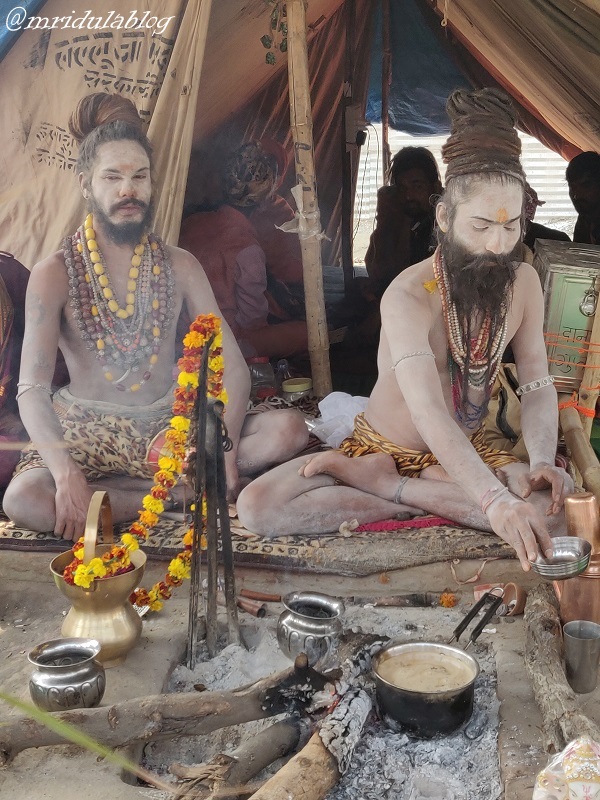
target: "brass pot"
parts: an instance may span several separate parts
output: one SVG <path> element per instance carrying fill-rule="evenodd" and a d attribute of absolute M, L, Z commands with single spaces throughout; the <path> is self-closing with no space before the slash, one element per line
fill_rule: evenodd
<path fill-rule="evenodd" d="M 146 556 L 140 549 L 130 554 L 134 569 L 123 574 L 95 580 L 88 589 L 66 583 L 63 577 L 63 570 L 73 559 L 71 550 L 52 559 L 50 566 L 56 585 L 72 604 L 61 628 L 61 634 L 65 637 L 96 639 L 102 647 L 96 659 L 107 668 L 123 662 L 127 654 L 140 639 L 143 622 L 129 601 L 129 595 L 140 584 L 145 568 Z M 112 536 L 112 517 L 108 496 L 105 492 L 95 492 L 90 503 L 86 523 L 84 553 L 84 562 L 88 563 L 92 556 L 100 556 L 111 548 Z M 102 514 L 103 540 L 108 543 L 99 546 L 95 544 L 100 514 Z"/>

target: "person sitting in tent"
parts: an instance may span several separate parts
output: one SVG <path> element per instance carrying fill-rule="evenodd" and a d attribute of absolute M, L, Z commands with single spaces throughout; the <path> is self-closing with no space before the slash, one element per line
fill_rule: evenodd
<path fill-rule="evenodd" d="M 524 210 L 525 222 L 525 228 L 523 238 L 523 242 L 533 253 L 535 250 L 535 243 L 536 239 L 543 239 L 563 241 L 570 241 L 569 236 L 562 231 L 542 225 L 533 221 L 538 207 L 546 203 L 540 200 L 536 191 L 531 187 L 529 183 L 525 183 L 525 206 Z"/>
<path fill-rule="evenodd" d="M 30 272 L 12 255 L 0 250 L 0 491 L 6 489 L 20 456 L 20 443 L 24 443 L 28 437 L 19 417 L 17 403 L 17 383 L 24 329 L 25 311 L 25 295 Z"/>
<path fill-rule="evenodd" d="M 71 539 L 81 537 L 92 493 L 99 488 L 109 492 L 115 521 L 134 520 L 145 494 L 153 484 L 155 441 L 171 425 L 177 319 L 184 304 L 191 317 L 219 313 L 212 289 L 199 264 L 189 253 L 166 245 L 151 229 L 153 202 L 151 148 L 134 105 L 122 96 L 99 93 L 83 98 L 70 120 L 70 129 L 80 146 L 77 168 L 81 190 L 89 209 L 81 227 L 63 241 L 63 248 L 34 266 L 30 276 L 26 301 L 26 320 L 19 388 L 19 410 L 33 445 L 24 454 L 4 497 L 4 511 L 17 525 Z M 307 442 L 306 427 L 300 413 L 276 410 L 245 419 L 250 387 L 249 372 L 227 323 L 223 322 L 224 383 L 229 399 L 225 420 L 233 448 L 225 454 L 228 490 L 235 496 L 242 476 L 251 474 L 299 451 Z M 51 382 L 58 345 L 63 351 L 71 383 L 51 396 Z"/>
<path fill-rule="evenodd" d="M 381 303 L 382 329 L 378 358 L 379 376 L 364 413 L 356 417 L 353 434 L 341 443 L 341 452 L 332 451 L 291 461 L 258 478 L 240 493 L 237 507 L 240 521 L 251 530 L 267 535 L 324 533 L 337 530 L 342 521 L 354 518 L 363 524 L 422 509 L 479 530 L 492 531 L 513 546 L 524 570 L 538 554 L 551 552 L 551 534 L 565 532 L 563 501 L 574 485 L 565 471 L 555 465 L 558 421 L 557 395 L 548 368 L 543 332 L 544 302 L 538 275 L 530 265 L 513 261 L 513 253 L 520 242 L 525 178 L 520 161 L 521 146 L 510 101 L 499 89 L 485 89 L 472 93 L 456 90 L 447 101 L 452 131 L 441 153 L 447 166 L 445 191 L 436 208 L 440 244 L 434 255 L 400 273 L 387 290 Z M 520 385 L 522 430 L 531 463 L 521 462 L 511 454 L 489 448 L 484 441 L 482 424 L 506 342 L 512 342 Z"/>
<path fill-rule="evenodd" d="M 409 146 L 398 151 L 392 161 L 390 169 L 390 185 L 379 189 L 377 199 L 376 226 L 371 238 L 365 261 L 372 289 L 379 298 L 394 278 L 407 267 L 425 259 L 434 250 L 434 238 L 433 231 L 435 222 L 433 198 L 441 194 L 442 188 L 438 168 L 433 154 L 425 148 Z"/>
<path fill-rule="evenodd" d="M 288 160 L 287 153 L 281 144 L 271 138 L 265 137 L 258 141 L 245 142 L 226 159 L 224 169 L 224 180 L 227 202 L 246 216 L 256 231 L 257 240 L 265 255 L 267 272 L 269 311 L 273 321 L 306 319 L 305 312 L 302 257 L 298 234 L 282 232 L 278 227 L 295 220 L 295 214 L 288 202 L 278 192 L 287 168 Z"/>
<path fill-rule="evenodd" d="M 573 242 L 600 245 L 600 154 L 588 151 L 580 154 L 570 161 L 566 170 L 566 179 L 568 183 L 570 197 L 578 216 L 574 231 Z"/>
<path fill-rule="evenodd" d="M 210 283 L 220 310 L 230 326 L 244 355 L 248 357 L 256 356 L 285 357 L 307 352 L 308 347 L 307 322 L 296 320 L 282 321 L 277 324 L 269 324 L 269 305 L 267 297 L 267 273 L 265 256 L 251 222 L 238 210 L 225 203 L 221 171 L 208 156 L 197 153 L 197 157 L 204 165 L 196 175 L 195 195 L 200 201 L 182 223 L 179 245 L 194 255 L 202 267 Z"/>

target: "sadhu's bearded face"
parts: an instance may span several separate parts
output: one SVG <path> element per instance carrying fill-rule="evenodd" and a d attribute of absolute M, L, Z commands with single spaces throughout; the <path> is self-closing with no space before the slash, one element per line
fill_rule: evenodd
<path fill-rule="evenodd" d="M 520 258 L 523 206 L 523 188 L 519 182 L 494 180 L 477 182 L 466 197 L 450 205 L 447 199 L 439 204 L 437 210 L 440 246 L 448 275 L 452 300 L 456 305 L 459 317 L 472 321 L 476 315 L 491 315 L 493 325 L 501 323 L 502 312 L 510 305 L 512 287 Z"/>

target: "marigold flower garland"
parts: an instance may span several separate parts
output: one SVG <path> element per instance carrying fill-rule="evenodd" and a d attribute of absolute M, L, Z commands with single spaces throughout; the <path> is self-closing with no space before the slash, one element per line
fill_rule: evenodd
<path fill-rule="evenodd" d="M 63 576 L 67 583 L 89 588 L 94 580 L 117 575 L 129 570 L 131 565 L 130 554 L 148 539 L 149 532 L 156 524 L 171 490 L 177 483 L 183 471 L 192 415 L 198 391 L 200 364 L 204 346 L 214 336 L 209 352 L 207 394 L 226 403 L 228 398 L 223 383 L 222 331 L 219 318 L 211 314 L 197 316 L 183 340 L 183 356 L 178 362 L 179 371 L 172 410 L 173 414 L 165 439 L 166 454 L 159 458 L 153 486 L 143 500 L 138 519 L 112 548 L 102 556 L 93 558 L 87 565 L 83 565 L 83 536 L 73 547 L 73 561 L 64 569 Z M 184 535 L 182 540 L 184 548 L 169 564 L 165 580 L 157 583 L 149 590 L 137 589 L 130 597 L 131 602 L 141 606 L 148 605 L 152 611 L 160 611 L 165 600 L 170 598 L 173 589 L 189 578 L 194 530 L 191 526 Z M 201 518 L 206 519 L 204 503 Z"/>

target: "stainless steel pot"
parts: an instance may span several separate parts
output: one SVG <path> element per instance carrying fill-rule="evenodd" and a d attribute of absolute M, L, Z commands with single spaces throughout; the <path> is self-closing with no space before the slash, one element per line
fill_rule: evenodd
<path fill-rule="evenodd" d="M 390 643 L 375 655 L 373 662 L 378 710 L 385 723 L 394 731 L 406 730 L 417 736 L 430 738 L 436 735 L 450 733 L 469 720 L 473 711 L 474 685 L 479 672 L 479 666 L 475 658 L 460 648 L 446 643 L 426 642 L 409 642 L 400 644 Z M 471 635 L 465 649 L 475 642 L 485 626 L 496 612 L 503 599 L 503 593 L 494 590 L 481 598 L 456 628 L 449 642 L 457 641 L 470 622 L 484 605 L 490 605 Z M 408 669 L 412 670 L 412 677 L 408 679 Z"/>
<path fill-rule="evenodd" d="M 285 655 L 293 660 L 300 653 L 305 653 L 311 666 L 323 659 L 336 646 L 342 631 L 341 615 L 345 612 L 344 605 L 341 599 L 316 592 L 293 592 L 285 596 L 282 600 L 285 610 L 280 616 L 277 623 L 277 638 L 280 648 Z"/>

